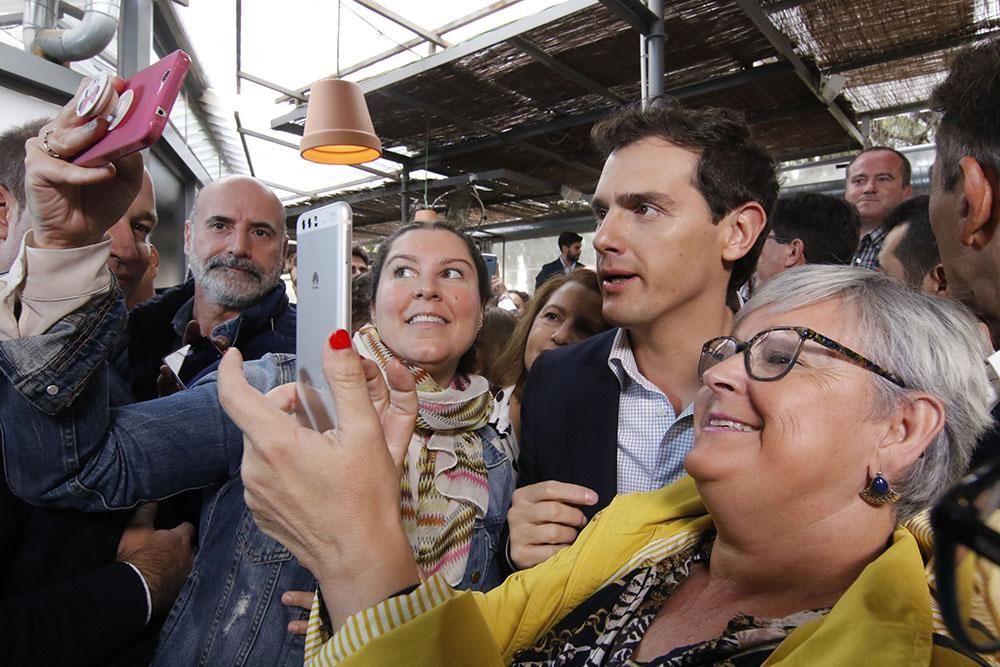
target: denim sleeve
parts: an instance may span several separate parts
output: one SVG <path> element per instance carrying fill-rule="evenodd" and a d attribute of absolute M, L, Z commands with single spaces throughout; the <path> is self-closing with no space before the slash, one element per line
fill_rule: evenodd
<path fill-rule="evenodd" d="M 107 354 L 104 350 L 99 364 L 78 386 L 73 375 L 53 397 L 43 388 L 50 379 L 32 381 L 15 375 L 21 386 L 8 375 L 0 382 L 0 439 L 10 488 L 19 496 L 35 504 L 94 511 L 132 507 L 137 504 L 224 481 L 238 471 L 242 455 L 242 434 L 219 406 L 215 373 L 188 389 L 163 398 L 116 408 L 109 407 Z M 245 364 L 247 379 L 262 392 L 293 379 L 294 358 L 287 355 L 269 355 L 262 360 Z M 71 400 L 59 399 L 62 394 L 71 394 Z"/>
<path fill-rule="evenodd" d="M 8 385 L 26 401 L 45 414 L 53 415 L 73 404 L 96 369 L 104 366 L 106 358 L 128 319 L 125 305 L 118 290 L 114 289 L 88 302 L 81 308 L 60 320 L 44 334 L 0 341 L 0 371 L 6 391 Z M 5 396 L 0 414 L 4 422 L 14 418 Z"/>

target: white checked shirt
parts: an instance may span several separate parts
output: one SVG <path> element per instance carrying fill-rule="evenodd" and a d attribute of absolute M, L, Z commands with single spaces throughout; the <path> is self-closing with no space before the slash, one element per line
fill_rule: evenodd
<path fill-rule="evenodd" d="M 676 480 L 684 474 L 683 459 L 694 444 L 693 417 L 693 403 L 677 415 L 666 395 L 639 372 L 625 329 L 619 329 L 611 349 L 608 362 L 620 385 L 617 462 L 617 489 L 619 494 L 658 489 Z"/>

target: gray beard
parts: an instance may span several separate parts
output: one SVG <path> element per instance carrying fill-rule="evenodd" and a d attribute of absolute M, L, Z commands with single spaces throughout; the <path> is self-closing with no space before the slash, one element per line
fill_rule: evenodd
<path fill-rule="evenodd" d="M 230 255 L 220 255 L 209 259 L 203 263 L 192 255 L 190 262 L 190 266 L 195 282 L 203 291 L 211 303 L 234 310 L 243 310 L 257 304 L 277 283 L 280 277 L 280 264 L 268 274 L 250 260 Z M 242 274 L 225 271 L 227 267 L 236 268 L 246 272 Z"/>

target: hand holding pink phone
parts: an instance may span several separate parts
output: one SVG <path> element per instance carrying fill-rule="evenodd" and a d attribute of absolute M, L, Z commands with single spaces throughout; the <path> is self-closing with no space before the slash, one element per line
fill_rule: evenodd
<path fill-rule="evenodd" d="M 101 140 L 73 159 L 73 163 L 87 167 L 104 165 L 122 156 L 150 146 L 158 140 L 164 131 L 169 115 L 191 63 L 190 57 L 179 49 L 127 80 L 125 89 L 119 94 L 119 103 L 109 122 L 109 131 Z M 94 91 L 95 105 L 104 90 L 99 82 Z M 78 106 L 77 114 L 88 100 L 85 93 Z"/>

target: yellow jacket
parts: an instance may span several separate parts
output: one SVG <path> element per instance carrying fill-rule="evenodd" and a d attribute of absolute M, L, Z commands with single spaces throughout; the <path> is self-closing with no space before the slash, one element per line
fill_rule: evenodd
<path fill-rule="evenodd" d="M 351 618 L 331 640 L 321 632 L 315 609 L 306 643 L 307 665 L 360 664 L 497 665 L 509 663 L 516 652 L 532 645 L 544 633 L 598 589 L 636 567 L 655 562 L 696 542 L 712 524 L 689 476 L 656 492 L 620 496 L 592 520 L 574 544 L 540 565 L 512 576 L 501 586 L 488 593 L 456 592 L 432 578 L 410 595 L 395 597 Z M 826 616 L 797 627 L 767 660 L 768 665 L 970 665 L 975 663 L 958 652 L 934 643 L 930 595 L 921 554 L 913 534 L 901 527 L 895 530 L 891 546 L 864 570 Z"/>

